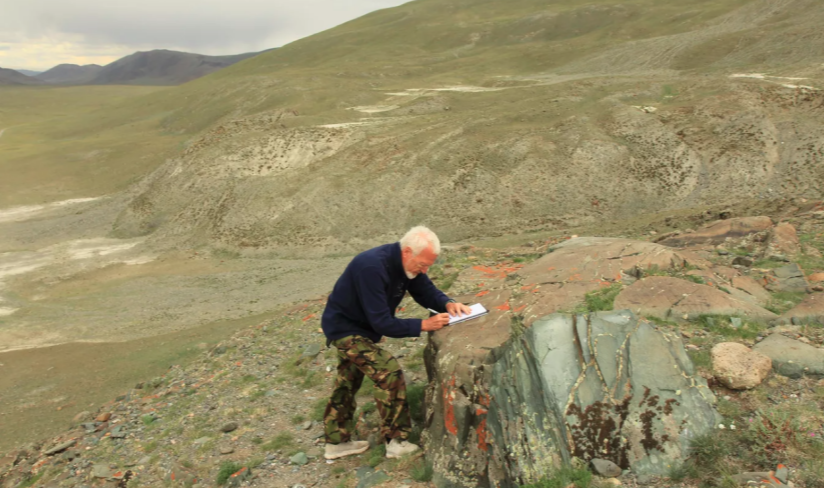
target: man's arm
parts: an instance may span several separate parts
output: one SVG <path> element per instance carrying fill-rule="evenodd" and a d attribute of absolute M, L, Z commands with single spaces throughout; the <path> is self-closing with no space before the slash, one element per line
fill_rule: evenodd
<path fill-rule="evenodd" d="M 426 308 L 430 308 L 440 312 L 446 312 L 446 304 L 452 300 L 449 297 L 437 288 L 432 282 L 426 274 L 421 273 L 415 279 L 411 280 L 408 289 L 409 293 L 418 304 Z"/>
<path fill-rule="evenodd" d="M 355 284 L 361 304 L 370 325 L 374 331 L 382 335 L 395 338 L 406 337 L 419 337 L 422 329 L 422 319 L 399 319 L 394 317 L 387 304 L 388 302 L 384 286 L 385 278 L 377 267 L 369 266 L 361 270 L 355 278 Z"/>

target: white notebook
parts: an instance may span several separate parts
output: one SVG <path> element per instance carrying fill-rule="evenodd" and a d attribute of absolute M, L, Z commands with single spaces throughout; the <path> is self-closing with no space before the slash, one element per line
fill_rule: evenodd
<path fill-rule="evenodd" d="M 477 303 L 470 306 L 471 310 L 471 314 L 455 316 L 451 317 L 448 325 L 451 325 L 473 319 L 484 315 L 488 313 L 488 311 L 481 303 Z"/>

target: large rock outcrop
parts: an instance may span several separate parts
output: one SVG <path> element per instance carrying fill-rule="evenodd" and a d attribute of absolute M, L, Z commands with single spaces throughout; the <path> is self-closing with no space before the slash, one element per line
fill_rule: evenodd
<path fill-rule="evenodd" d="M 520 296 L 513 301 L 513 311 L 523 315 L 525 326 L 537 318 L 558 311 L 570 311 L 583 300 L 585 294 L 611 284 L 631 282 L 650 270 L 680 270 L 689 265 L 707 267 L 711 264 L 689 252 L 681 252 L 655 243 L 619 238 L 582 237 L 572 239 L 552 247 L 549 254 L 517 271 L 521 279 Z"/>
<path fill-rule="evenodd" d="M 716 245 L 723 243 L 728 239 L 739 238 L 759 232 L 763 232 L 772 228 L 773 224 L 770 218 L 765 216 L 743 217 L 720 220 L 694 231 L 669 237 L 661 241 L 662 245 L 677 247 L 686 247 Z"/>
<path fill-rule="evenodd" d="M 804 325 L 809 324 L 822 326 L 825 322 L 823 315 L 823 311 L 825 308 L 825 300 L 823 300 L 823 293 L 814 293 L 808 295 L 798 304 L 780 316 L 781 321 L 785 323 L 789 323 L 797 325 Z"/>
<path fill-rule="evenodd" d="M 665 319 L 681 320 L 686 319 L 695 319 L 703 315 L 728 315 L 743 316 L 755 321 L 765 322 L 777 318 L 775 314 L 749 301 L 739 299 L 732 295 L 714 287 L 690 282 L 676 278 L 661 276 L 652 276 L 636 282 L 619 293 L 614 302 L 614 308 L 619 309 L 627 308 L 643 316 L 653 316 Z"/>
<path fill-rule="evenodd" d="M 799 364 L 800 373 L 821 377 L 825 371 L 825 360 L 823 360 L 823 349 L 786 337 L 780 334 L 772 334 L 756 345 L 753 350 L 770 358 L 773 368 L 779 372 L 789 363 Z"/>
<path fill-rule="evenodd" d="M 694 369 L 680 341 L 627 311 L 602 312 L 589 315 L 554 314 L 537 318 L 526 328 L 510 308 L 511 291 L 498 289 L 481 298 L 491 313 L 481 318 L 432 333 L 425 355 L 429 381 L 425 442 L 435 470 L 434 482 L 440 487 L 511 487 L 541 479 L 574 456 L 587 460 L 601 457 L 638 473 L 665 474 L 671 463 L 684 457 L 691 438 L 712 429 L 718 419 L 712 405 L 716 400 L 703 379 L 694 375 Z"/>

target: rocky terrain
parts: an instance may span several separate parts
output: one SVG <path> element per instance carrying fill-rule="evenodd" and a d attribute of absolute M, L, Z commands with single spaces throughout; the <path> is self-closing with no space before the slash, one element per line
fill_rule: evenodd
<path fill-rule="evenodd" d="M 148 486 L 215 483 L 239 472 L 229 483 L 262 486 L 410 485 L 481 486 L 493 479 L 505 486 L 631 485 L 709 486 L 776 478 L 789 486 L 822 486 L 822 232 L 823 154 L 822 3 L 809 0 L 726 0 L 583 5 L 579 2 L 420 0 L 374 13 L 175 87 L 3 87 L 0 151 L 0 343 L 0 444 L 4 450 L 38 437 L 0 460 L 2 486 Z M 387 341 L 409 371 L 417 429 L 428 456 L 383 463 L 380 449 L 330 466 L 317 458 L 318 412 L 330 380 L 328 351 L 315 353 L 321 298 L 353 254 L 397 237 L 413 224 L 429 225 L 451 246 L 431 274 L 450 294 L 488 305 L 490 316 L 416 341 Z M 139 55 L 110 79 L 156 80 L 158 63 Z M 368 439 L 377 421 L 365 395 L 358 432 Z M 554 355 L 535 353 L 556 340 L 567 341 Z M 655 344 L 655 354 L 640 360 L 639 344 Z M 208 67 L 208 61 L 188 59 L 184 67 Z M 407 301 L 400 314 L 420 313 Z M 548 435 L 532 435 L 539 421 Z"/>
<path fill-rule="evenodd" d="M 823 422 L 822 204 L 805 201 L 784 217 L 737 218 L 723 211 L 723 219 L 695 230 L 609 238 L 562 236 L 504 249 L 467 246 L 448 249 L 430 273 L 438 285 L 466 301 L 481 301 L 492 311 L 488 316 L 417 339 L 389 339 L 383 344 L 399 358 L 405 368 L 416 427 L 414 437 L 425 443 L 426 456 L 385 462 L 380 445 L 360 456 L 330 463 L 322 460 L 320 419 L 335 362 L 318 328 L 323 299 L 287 307 L 274 318 L 245 329 L 204 352 L 187 366 L 173 366 L 163 375 L 123 387 L 123 395 L 92 411 L 79 412 L 63 434 L 13 450 L 0 460 L 0 486 L 208 486 L 217 482 L 237 486 L 487 486 L 471 480 L 497 480 L 507 487 L 561 481 L 560 460 L 573 461 L 578 486 L 692 486 L 783 479 L 769 486 L 821 487 Z M 589 404 L 601 397 L 602 406 L 626 404 L 628 396 L 601 396 L 594 366 L 610 392 L 611 378 L 625 378 L 658 413 L 650 427 L 657 442 L 682 445 L 667 465 L 652 470 L 612 443 L 621 439 Z M 531 416 L 518 413 L 522 407 L 544 416 L 554 408 L 537 400 L 536 392 L 550 392 L 579 376 L 574 401 L 552 393 L 548 401 L 567 405 L 567 421 L 552 412 L 550 417 L 558 436 L 552 449 L 541 449 L 529 439 Z M 639 324 L 626 340 L 626 371 L 607 371 L 619 343 L 590 339 L 597 327 L 613 327 L 637 313 Z M 637 362 L 654 352 L 639 335 L 643 328 L 652 340 L 665 340 L 680 363 L 681 373 L 668 378 L 670 367 L 649 367 Z M 678 431 L 665 438 L 667 418 L 681 419 L 680 406 L 691 416 L 704 404 L 704 425 L 689 436 Z M 359 399 L 359 435 L 373 441 L 378 418 L 366 387 Z M 561 337 L 574 320 L 588 325 L 580 331 L 586 367 L 577 371 L 578 360 L 561 351 L 573 344 Z M 538 384 L 516 373 L 546 348 L 555 352 L 544 355 L 543 378 Z M 508 418 L 519 435 L 504 446 L 496 422 Z M 634 303 L 634 289 L 649 283 L 663 294 L 649 293 L 644 303 Z M 406 297 L 398 314 L 422 317 L 422 310 Z M 611 444 L 605 450 L 588 443 L 607 433 Z M 570 424 L 571 404 L 590 413 Z M 519 407 L 502 417 L 501 401 Z M 673 453 L 672 449 L 655 445 L 644 450 Z M 495 459 L 506 460 L 504 470 L 493 470 Z M 504 388 L 499 379 L 512 376 L 517 381 Z M 587 462 L 603 476 L 588 475 Z M 669 301 L 672 294 L 681 294 L 680 304 Z M 634 425 L 632 413 L 624 428 Z"/>

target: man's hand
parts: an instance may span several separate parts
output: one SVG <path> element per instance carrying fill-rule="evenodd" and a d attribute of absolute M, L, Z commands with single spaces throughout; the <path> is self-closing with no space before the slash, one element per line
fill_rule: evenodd
<path fill-rule="evenodd" d="M 427 332 L 439 330 L 449 323 L 450 317 L 449 313 L 441 313 L 431 317 L 427 319 L 422 320 L 422 331 L 427 331 Z"/>
<path fill-rule="evenodd" d="M 446 306 L 447 311 L 450 316 L 454 316 L 467 315 L 471 313 L 471 308 L 468 306 L 461 303 L 455 302 L 448 302 Z"/>

